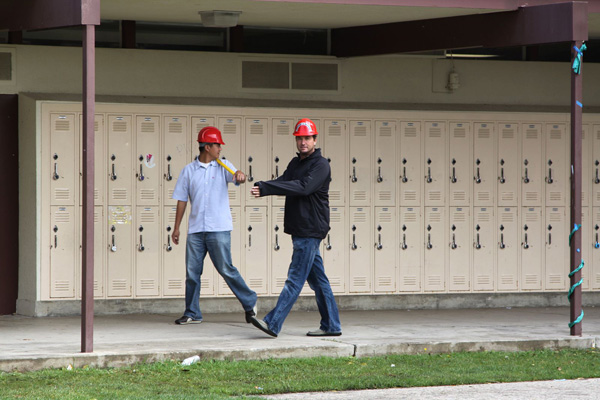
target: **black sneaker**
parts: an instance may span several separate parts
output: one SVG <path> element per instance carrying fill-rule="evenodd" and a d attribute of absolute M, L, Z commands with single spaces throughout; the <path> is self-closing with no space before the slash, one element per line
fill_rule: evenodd
<path fill-rule="evenodd" d="M 320 329 L 313 331 L 309 331 L 307 334 L 307 336 L 319 337 L 328 336 L 340 336 L 343 334 L 340 332 L 327 332 L 321 329 Z"/>
<path fill-rule="evenodd" d="M 196 319 L 184 315 L 180 318 L 176 320 L 175 319 L 175 324 L 181 325 L 192 324 L 199 324 L 203 321 L 200 319 Z"/>
<path fill-rule="evenodd" d="M 245 311 L 245 317 L 246 323 L 251 323 L 251 317 L 252 317 L 256 316 L 257 312 L 257 305 L 255 304 L 252 310 L 248 311 Z"/>

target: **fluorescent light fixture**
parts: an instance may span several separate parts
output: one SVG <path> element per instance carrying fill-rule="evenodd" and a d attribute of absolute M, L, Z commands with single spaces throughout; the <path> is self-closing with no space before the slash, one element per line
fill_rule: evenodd
<path fill-rule="evenodd" d="M 213 10 L 211 11 L 199 11 L 198 13 L 201 17 L 202 25 L 206 27 L 215 27 L 224 28 L 233 27 L 237 26 L 239 17 L 242 12 L 237 11 Z"/>

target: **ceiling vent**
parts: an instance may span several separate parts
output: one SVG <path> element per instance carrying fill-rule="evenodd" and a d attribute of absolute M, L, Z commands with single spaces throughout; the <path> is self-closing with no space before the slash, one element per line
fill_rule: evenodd
<path fill-rule="evenodd" d="M 339 64 L 334 62 L 298 62 L 276 61 L 247 61 L 242 61 L 242 89 L 249 90 L 275 90 L 317 92 L 327 91 L 328 92 L 337 92 L 339 89 Z"/>

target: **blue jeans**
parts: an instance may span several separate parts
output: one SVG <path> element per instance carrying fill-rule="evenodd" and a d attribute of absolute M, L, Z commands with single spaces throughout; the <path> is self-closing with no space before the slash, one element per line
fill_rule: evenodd
<path fill-rule="evenodd" d="M 341 332 L 341 326 L 338 310 L 329 281 L 325 273 L 322 259 L 319 250 L 321 239 L 292 236 L 293 246 L 292 260 L 288 272 L 288 276 L 274 309 L 267 314 L 264 319 L 270 330 L 277 334 L 281 331 L 283 323 L 299 296 L 305 282 L 308 281 L 310 287 L 315 293 L 317 305 L 321 316 L 320 329 L 327 332 Z"/>
<path fill-rule="evenodd" d="M 208 253 L 218 273 L 222 276 L 229 287 L 242 305 L 245 311 L 252 310 L 257 300 L 257 294 L 249 288 L 237 269 L 232 263 L 231 254 L 231 238 L 229 230 L 220 232 L 201 232 L 187 235 L 186 248 L 186 288 L 185 293 L 186 309 L 183 315 L 197 319 L 202 320 L 199 302 L 202 275 L 205 256 Z"/>

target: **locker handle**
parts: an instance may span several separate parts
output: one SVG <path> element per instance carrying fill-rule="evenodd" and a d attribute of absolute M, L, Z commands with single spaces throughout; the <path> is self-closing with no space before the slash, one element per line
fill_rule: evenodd
<path fill-rule="evenodd" d="M 115 173 L 115 165 L 113 162 L 112 166 L 112 170 L 110 178 L 113 182 L 114 181 L 117 179 L 117 175 Z"/>
<path fill-rule="evenodd" d="M 278 169 L 278 165 L 276 165 L 275 168 L 275 178 L 278 178 L 279 176 Z"/>
<path fill-rule="evenodd" d="M 406 238 L 406 234 L 403 234 L 403 238 L 402 242 L 401 247 L 402 250 L 406 250 L 407 249 Z"/>
<path fill-rule="evenodd" d="M 139 251 L 142 252 L 146 249 L 145 248 L 143 244 L 143 236 L 144 235 L 140 234 L 140 242 L 138 248 Z"/>
<path fill-rule="evenodd" d="M 381 235 L 379 232 L 378 237 L 378 243 L 376 244 L 376 248 L 377 250 L 381 250 L 383 247 L 381 243 Z"/>
<path fill-rule="evenodd" d="M 166 251 L 169 252 L 172 250 L 171 241 L 171 236 L 169 233 L 167 237 L 167 242 Z"/>
<path fill-rule="evenodd" d="M 55 233 L 54 238 L 54 247 L 56 248 L 58 247 L 57 242 L 57 236 Z M 56 233 L 58 231 L 58 227 L 55 225 L 53 229 L 54 232 Z"/>
<path fill-rule="evenodd" d="M 252 172 L 252 165 L 249 165 L 249 172 L 248 181 L 251 182 L 254 180 Z"/>
<path fill-rule="evenodd" d="M 352 250 L 356 250 L 357 248 L 355 235 L 353 232 L 353 239 L 351 247 Z"/>
<path fill-rule="evenodd" d="M 428 249 L 432 249 L 433 245 L 432 247 L 431 240 L 431 234 L 428 234 L 427 248 Z"/>
<path fill-rule="evenodd" d="M 499 178 L 499 182 L 502 184 L 504 184 L 506 180 L 505 181 L 504 172 L 504 167 L 501 167 L 501 176 Z"/>
<path fill-rule="evenodd" d="M 275 243 L 274 250 L 276 251 L 280 250 L 280 247 L 278 243 L 278 235 L 276 232 L 275 237 Z"/>
<path fill-rule="evenodd" d="M 552 160 L 549 160 L 548 163 L 549 166 L 548 171 L 548 178 L 547 176 L 546 181 L 548 184 L 552 184 L 553 182 L 552 173 L 552 169 L 551 164 L 552 166 Z"/>
<path fill-rule="evenodd" d="M 331 250 L 332 248 L 330 240 L 330 234 L 328 234 L 327 237 L 327 242 L 326 247 L 325 245 L 326 250 Z"/>
<path fill-rule="evenodd" d="M 351 177 L 351 181 L 354 183 L 358 181 L 356 174 L 356 168 L 357 167 L 353 166 L 353 172 Z"/>
<path fill-rule="evenodd" d="M 476 242 L 474 244 L 474 248 L 478 250 L 482 247 L 480 243 L 480 235 L 478 232 L 476 235 Z"/>
<path fill-rule="evenodd" d="M 525 233 L 524 236 L 524 243 L 523 241 L 522 245 L 524 249 L 528 249 L 529 248 L 528 239 L 527 233 Z"/>
<path fill-rule="evenodd" d="M 251 247 L 251 235 L 249 232 L 248 241 L 249 247 Z"/>
<path fill-rule="evenodd" d="M 171 172 L 171 166 L 169 162 L 167 170 L 167 175 L 166 173 L 165 178 L 167 181 L 171 181 L 173 178 Z"/>
<path fill-rule="evenodd" d="M 599 247 L 600 249 L 599 236 L 598 231 L 597 233 L 596 231 L 595 238 L 594 248 L 598 249 Z"/>
<path fill-rule="evenodd" d="M 408 179 L 406 175 L 406 167 L 403 167 L 403 171 L 402 182 L 405 183 L 409 180 Z"/>
<path fill-rule="evenodd" d="M 505 249 L 506 246 L 505 246 L 503 238 L 503 233 L 500 234 L 500 239 L 499 248 L 501 249 Z"/>
<path fill-rule="evenodd" d="M 140 163 L 140 172 L 138 176 L 138 180 L 141 181 L 142 181 L 146 178 L 145 177 L 143 173 L 143 164 Z"/>
<path fill-rule="evenodd" d="M 524 183 L 527 184 L 531 181 L 530 180 L 528 177 L 528 169 L 527 164 L 528 166 L 528 160 L 524 160 L 525 170 L 525 176 L 523 178 Z"/>
<path fill-rule="evenodd" d="M 426 177 L 426 181 L 427 183 L 431 183 L 432 182 L 431 173 L 431 167 L 428 167 L 428 173 Z"/>
<path fill-rule="evenodd" d="M 379 165 L 378 170 L 377 182 L 380 183 L 384 180 L 383 179 L 381 173 L 381 168 Z"/>
<path fill-rule="evenodd" d="M 57 164 L 55 161 L 54 166 L 53 180 L 58 180 L 60 177 L 58 173 L 57 172 Z"/>
<path fill-rule="evenodd" d="M 452 166 L 453 164 L 452 171 L 452 177 L 451 175 L 450 179 L 452 183 L 456 183 L 457 181 L 455 168 L 456 160 L 454 159 L 452 159 Z"/>
<path fill-rule="evenodd" d="M 553 244 L 551 243 L 552 241 L 551 236 L 551 232 L 549 232 L 548 235 L 548 245 L 549 245 Z"/>
<path fill-rule="evenodd" d="M 480 167 L 477 167 L 476 172 L 476 176 L 474 178 L 476 184 L 477 184 L 481 183 L 480 172 Z"/>
<path fill-rule="evenodd" d="M 594 182 L 595 184 L 599 184 L 600 182 L 599 172 L 599 168 L 597 166 L 596 169 L 595 178 Z"/>
<path fill-rule="evenodd" d="M 450 245 L 451 249 L 453 249 L 453 250 L 457 248 L 458 247 L 456 243 L 455 236 L 454 232 L 452 235 L 452 241 Z"/>
<path fill-rule="evenodd" d="M 116 252 L 117 251 L 117 247 L 115 243 L 115 236 L 116 235 L 112 234 L 112 239 L 111 246 L 110 250 L 113 252 Z"/>

